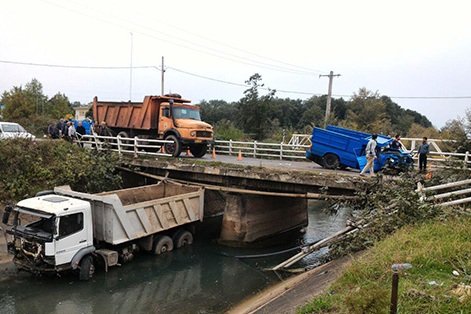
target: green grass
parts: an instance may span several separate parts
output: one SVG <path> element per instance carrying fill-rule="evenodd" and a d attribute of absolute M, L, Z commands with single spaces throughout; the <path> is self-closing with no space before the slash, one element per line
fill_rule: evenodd
<path fill-rule="evenodd" d="M 378 243 L 360 258 L 356 260 L 330 288 L 329 292 L 320 296 L 304 307 L 298 309 L 298 313 L 389 313 L 391 293 L 391 265 L 397 263 L 409 263 L 413 265 L 412 269 L 399 272 L 399 290 L 398 313 L 471 313 L 471 295 L 460 300 L 452 291 L 462 282 L 467 285 L 471 284 L 471 218 L 468 216 L 444 218 L 414 226 L 407 226 L 400 230 L 390 237 Z M 455 269 L 460 275 L 455 277 L 452 273 Z M 434 280 L 438 285 L 429 285 Z"/>

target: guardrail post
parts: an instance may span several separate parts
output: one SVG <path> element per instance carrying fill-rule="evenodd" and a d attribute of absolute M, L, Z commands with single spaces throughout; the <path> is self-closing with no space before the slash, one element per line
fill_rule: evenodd
<path fill-rule="evenodd" d="M 229 155 L 232 156 L 232 150 L 233 146 L 232 143 L 232 139 L 230 139 L 229 142 Z"/>
<path fill-rule="evenodd" d="M 117 141 L 118 149 L 118 153 L 121 157 L 122 153 L 121 148 L 122 143 L 121 140 L 121 136 L 119 135 L 117 135 Z"/>
<path fill-rule="evenodd" d="M 469 151 L 466 151 L 464 159 L 465 164 L 466 168 L 469 161 Z"/>
<path fill-rule="evenodd" d="M 257 152 L 257 141 L 252 142 L 254 143 L 253 154 L 254 158 L 256 158 Z"/>
<path fill-rule="evenodd" d="M 134 157 L 137 158 L 138 156 L 138 138 L 136 135 L 134 138 L 134 143 L 133 141 L 134 145 L 133 149 L 134 151 Z"/>
<path fill-rule="evenodd" d="M 282 141 L 280 144 L 280 160 L 283 160 L 283 149 L 284 145 Z"/>

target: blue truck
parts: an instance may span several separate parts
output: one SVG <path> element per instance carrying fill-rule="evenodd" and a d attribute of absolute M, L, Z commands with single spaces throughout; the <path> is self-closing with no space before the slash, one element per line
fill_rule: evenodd
<path fill-rule="evenodd" d="M 325 129 L 314 127 L 311 139 L 312 145 L 306 152 L 306 157 L 327 169 L 346 169 L 344 168 L 362 169 L 366 164 L 365 148 L 368 142 L 371 138 L 371 134 L 329 125 Z M 375 171 L 383 170 L 390 173 L 397 173 L 409 170 L 413 167 L 413 159 L 411 155 L 404 151 L 390 148 L 393 138 L 378 134 L 377 140 L 377 158 L 374 164 Z"/>

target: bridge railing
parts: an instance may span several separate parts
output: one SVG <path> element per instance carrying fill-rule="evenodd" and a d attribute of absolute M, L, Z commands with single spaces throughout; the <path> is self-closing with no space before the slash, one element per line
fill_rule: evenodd
<path fill-rule="evenodd" d="M 309 149 L 309 145 L 305 145 L 292 143 L 267 143 L 254 141 L 249 142 L 226 140 L 216 140 L 214 146 L 216 154 L 231 155 L 237 156 L 239 152 L 244 156 L 265 159 L 296 160 L 306 160 L 305 151 Z M 148 139 L 143 139 L 136 137 L 132 138 L 99 136 L 97 135 L 84 135 L 79 142 L 85 146 L 100 150 L 116 151 L 120 154 L 132 154 L 136 157 L 144 155 L 159 156 L 172 156 L 162 151 L 162 146 L 167 143 L 172 143 L 172 141 Z M 434 164 L 453 161 L 464 162 L 467 164 L 471 164 L 471 157 L 469 152 L 461 153 L 444 152 L 436 145 L 431 144 L 432 150 L 429 155 L 429 162 Z M 412 154 L 414 159 L 418 160 L 417 150 L 416 145 L 411 144 L 409 150 L 406 145 L 406 151 Z M 417 141 L 422 139 L 415 139 L 403 138 L 404 143 L 412 143 L 412 140 Z M 445 140 L 436 140 L 430 139 L 429 143 L 446 142 Z"/>
<path fill-rule="evenodd" d="M 149 139 L 142 139 L 137 137 L 131 138 L 127 138 L 119 136 L 115 137 L 105 136 L 101 136 L 94 134 L 92 135 L 84 135 L 78 140 L 78 144 L 83 146 L 101 151 L 113 151 L 122 154 L 133 154 L 135 157 L 148 155 L 153 156 L 172 156 L 163 152 L 162 148 L 165 143 L 172 143 L 174 141 Z"/>
<path fill-rule="evenodd" d="M 254 141 L 252 142 L 230 141 L 222 140 L 216 140 L 215 145 L 216 153 L 230 155 L 238 155 L 239 151 L 243 156 L 248 156 L 256 158 L 274 158 L 282 160 L 285 159 L 305 159 L 305 152 L 309 147 L 309 145 L 297 145 L 294 149 L 292 144 L 276 143 L 266 143 Z"/>

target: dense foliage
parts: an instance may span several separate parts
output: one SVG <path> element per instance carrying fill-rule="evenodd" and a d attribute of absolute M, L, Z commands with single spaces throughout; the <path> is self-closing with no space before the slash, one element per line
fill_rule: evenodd
<path fill-rule="evenodd" d="M 277 134 L 290 134 L 294 133 L 311 134 L 313 126 L 324 127 L 327 96 L 314 96 L 306 100 L 282 99 L 275 97 L 276 91 L 269 89 L 267 95 L 261 95 L 260 89 L 265 89 L 260 74 L 255 74 L 245 83 L 250 87 L 244 93 L 244 97 L 237 102 L 229 103 L 222 100 L 210 101 L 202 101 L 200 105 L 203 118 L 208 122 L 216 126 L 223 119 L 229 120 L 245 134 L 256 140 L 276 139 Z M 332 112 L 329 124 L 337 125 L 361 131 L 372 133 L 392 134 L 401 133 L 404 137 L 417 129 L 421 137 L 426 129 L 433 129 L 431 122 L 424 116 L 412 110 L 405 110 L 395 103 L 388 97 L 361 88 L 358 93 L 354 93 L 351 99 L 347 101 L 342 98 L 338 99 L 333 98 L 331 102 Z M 216 127 L 215 130 L 216 134 L 221 131 Z"/>
<path fill-rule="evenodd" d="M 108 152 L 103 153 L 81 148 L 68 142 L 59 140 L 53 141 L 35 141 L 20 139 L 0 141 L 0 202 L 17 201 L 25 197 L 29 197 L 42 190 L 48 190 L 61 185 L 70 185 L 74 190 L 93 193 L 117 188 L 121 181 L 119 176 L 115 174 L 115 167 L 118 160 L 117 156 Z"/>
<path fill-rule="evenodd" d="M 5 106 L 1 113 L 5 121 L 15 122 L 19 123 L 29 131 L 37 136 L 41 136 L 47 133 L 47 128 L 50 123 L 56 123 L 59 118 L 66 118 L 73 117 L 73 112 L 72 105 L 66 96 L 62 93 L 58 93 L 49 99 L 43 94 L 42 85 L 38 80 L 34 79 L 23 87 L 14 87 L 9 91 L 4 91 L 0 99 L 0 103 Z"/>

